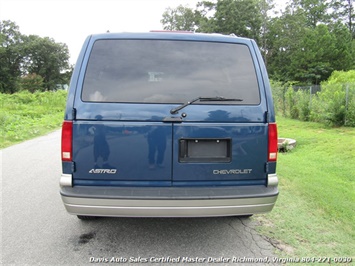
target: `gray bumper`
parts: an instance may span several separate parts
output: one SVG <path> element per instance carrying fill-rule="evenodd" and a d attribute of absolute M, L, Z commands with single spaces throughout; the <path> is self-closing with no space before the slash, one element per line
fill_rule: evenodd
<path fill-rule="evenodd" d="M 277 186 L 244 186 L 242 187 L 224 187 L 202 188 L 183 188 L 179 187 L 155 188 L 89 187 L 61 187 L 61 193 L 62 199 L 66 209 L 69 213 L 77 215 L 94 216 L 129 217 L 195 217 L 224 216 L 245 215 L 268 212 L 271 211 L 276 201 L 278 194 Z"/>

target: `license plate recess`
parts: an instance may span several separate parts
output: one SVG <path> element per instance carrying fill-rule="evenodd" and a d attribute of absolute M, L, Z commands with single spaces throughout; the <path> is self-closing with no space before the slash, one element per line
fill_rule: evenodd
<path fill-rule="evenodd" d="M 207 163 L 230 162 L 231 160 L 231 139 L 227 138 L 222 139 L 218 138 L 207 139 L 203 138 L 184 138 L 179 140 L 179 162 L 184 163 L 192 162 L 195 163 Z"/>

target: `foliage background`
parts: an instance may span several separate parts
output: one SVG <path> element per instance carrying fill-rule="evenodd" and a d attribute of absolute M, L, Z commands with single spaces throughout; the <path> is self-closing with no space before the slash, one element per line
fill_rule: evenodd
<path fill-rule="evenodd" d="M 38 92 L 32 93 L 28 91 L 23 91 L 12 94 L 4 94 L 0 93 L 0 132 L 2 137 L 0 139 L 0 149 L 16 143 L 44 134 L 60 127 L 63 120 L 63 113 L 67 96 L 67 92 L 63 90 L 56 91 Z"/>
<path fill-rule="evenodd" d="M 272 79 L 284 83 L 292 81 L 299 85 L 320 84 L 321 81 L 327 80 L 333 71 L 338 70 L 348 71 L 355 68 L 355 13 L 353 0 L 291 0 L 287 2 L 285 9 L 280 11 L 276 9 L 273 0 L 216 0 L 214 1 L 201 1 L 193 8 L 181 6 L 174 8 L 170 7 L 163 13 L 161 22 L 165 30 L 186 30 L 200 32 L 230 34 L 255 39 L 261 49 L 269 73 Z"/>
<path fill-rule="evenodd" d="M 313 86 L 295 87 L 292 82 L 284 85 L 280 82 L 271 81 L 271 85 L 273 93 L 275 108 L 278 115 L 295 119 L 299 119 L 303 121 L 310 121 L 319 122 L 331 126 L 355 126 L 355 70 L 345 72 L 343 71 L 335 71 L 327 81 L 322 82 L 320 86 L 315 87 Z"/>
<path fill-rule="evenodd" d="M 41 37 L 34 35 L 22 35 L 18 27 L 15 22 L 9 21 L 0 21 L 0 93 L 12 93 L 23 90 L 36 91 L 56 90 L 60 84 L 68 84 L 71 74 L 72 68 L 69 64 L 69 51 L 67 45 L 62 43 L 57 43 L 52 39 L 48 37 Z"/>

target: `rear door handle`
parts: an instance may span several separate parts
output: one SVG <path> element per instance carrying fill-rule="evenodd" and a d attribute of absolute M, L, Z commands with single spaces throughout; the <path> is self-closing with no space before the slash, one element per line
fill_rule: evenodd
<path fill-rule="evenodd" d="M 163 122 L 170 123 L 180 123 L 182 122 L 182 118 L 180 117 L 165 117 L 163 120 Z"/>

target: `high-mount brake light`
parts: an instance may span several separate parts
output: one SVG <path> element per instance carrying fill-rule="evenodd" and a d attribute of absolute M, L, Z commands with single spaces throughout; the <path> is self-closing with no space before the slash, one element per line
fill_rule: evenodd
<path fill-rule="evenodd" d="M 72 137 L 73 125 L 72 121 L 64 121 L 62 127 L 62 136 L 61 149 L 61 153 L 62 161 L 72 161 Z"/>
<path fill-rule="evenodd" d="M 268 161 L 275 162 L 277 161 L 278 143 L 278 142 L 277 123 L 269 123 L 268 128 Z"/>
<path fill-rule="evenodd" d="M 154 32 L 169 33 L 195 33 L 192 31 L 178 31 L 164 30 L 150 30 L 150 32 Z"/>

